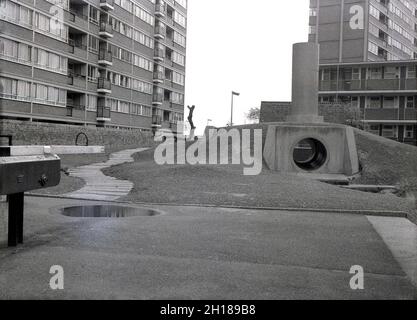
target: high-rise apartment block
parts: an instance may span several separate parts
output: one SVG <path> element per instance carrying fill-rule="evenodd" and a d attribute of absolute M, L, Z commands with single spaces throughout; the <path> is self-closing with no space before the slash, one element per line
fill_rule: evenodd
<path fill-rule="evenodd" d="M 0 119 L 13 119 L 43 122 L 143 130 L 166 128 L 177 130 L 177 123 L 184 120 L 184 102 L 187 12 L 187 0 L 0 0 Z"/>
<path fill-rule="evenodd" d="M 376 134 L 410 144 L 417 145 L 417 59 L 417 1 L 413 0 L 310 0 L 310 29 L 309 40 L 320 43 L 320 79 L 319 98 L 321 103 L 343 103 L 349 106 L 360 109 L 361 121 L 366 129 Z"/>

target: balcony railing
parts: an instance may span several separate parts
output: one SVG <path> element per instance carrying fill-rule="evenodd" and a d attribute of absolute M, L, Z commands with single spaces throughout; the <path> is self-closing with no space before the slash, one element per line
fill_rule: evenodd
<path fill-rule="evenodd" d="M 108 38 L 112 38 L 113 36 L 113 31 L 112 27 L 108 22 L 104 21 L 100 21 L 100 25 L 99 34 L 100 36 Z"/>
<path fill-rule="evenodd" d="M 112 52 L 110 51 L 104 50 L 100 50 L 99 53 L 98 62 L 99 64 L 112 65 L 113 59 Z"/>
<path fill-rule="evenodd" d="M 111 117 L 111 111 L 109 107 L 102 106 L 98 106 L 97 109 L 97 120 L 100 121 L 110 121 Z"/>
<path fill-rule="evenodd" d="M 82 43 L 81 40 L 76 40 L 70 39 L 68 40 L 69 48 L 69 53 L 75 53 L 75 48 L 77 48 L 83 50 L 87 50 L 87 46 Z"/>
<path fill-rule="evenodd" d="M 102 9 L 107 11 L 110 10 L 114 10 L 114 1 L 112 0 L 100 0 L 100 8 L 102 8 Z"/>
<path fill-rule="evenodd" d="M 371 91 L 376 90 L 400 90 L 400 79 L 363 79 L 361 80 L 334 80 L 330 81 L 326 80 L 320 81 L 319 86 L 319 91 L 350 91 L 367 90 Z"/>
<path fill-rule="evenodd" d="M 164 4 L 158 3 L 155 6 L 155 15 L 157 16 L 164 17 L 166 13 L 166 8 Z"/>
<path fill-rule="evenodd" d="M 106 79 L 101 77 L 102 78 L 98 78 L 98 92 L 101 93 L 111 93 L 111 83 L 110 81 Z"/>
<path fill-rule="evenodd" d="M 153 115 L 152 118 L 152 125 L 155 126 L 161 126 L 162 122 L 162 117 L 158 115 Z"/>
<path fill-rule="evenodd" d="M 165 52 L 164 50 L 159 48 L 155 48 L 154 53 L 154 59 L 163 61 L 164 60 Z"/>
<path fill-rule="evenodd" d="M 156 93 L 154 94 L 153 95 L 153 100 L 152 100 L 154 104 L 162 104 L 163 102 L 163 95 Z"/>
<path fill-rule="evenodd" d="M 166 27 L 162 25 L 156 25 L 155 28 L 155 37 L 157 38 L 161 38 L 161 39 L 165 38 L 166 34 Z"/>
<path fill-rule="evenodd" d="M 162 83 L 164 80 L 164 73 L 160 71 L 155 71 L 153 77 L 154 82 L 158 82 Z"/>

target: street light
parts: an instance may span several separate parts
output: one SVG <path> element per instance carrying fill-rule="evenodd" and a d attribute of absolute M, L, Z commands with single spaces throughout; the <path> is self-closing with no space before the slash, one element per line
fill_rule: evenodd
<path fill-rule="evenodd" d="M 233 126 L 233 114 L 234 100 L 234 96 L 240 96 L 240 93 L 238 93 L 234 91 L 232 91 L 231 107 L 231 117 L 230 126 Z"/>

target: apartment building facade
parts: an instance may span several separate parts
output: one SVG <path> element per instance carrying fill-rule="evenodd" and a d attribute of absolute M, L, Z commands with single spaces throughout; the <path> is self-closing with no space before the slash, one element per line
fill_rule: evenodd
<path fill-rule="evenodd" d="M 168 128 L 181 130 L 177 124 L 184 120 L 184 102 L 187 12 L 187 0 L 0 0 L 0 119 L 11 119 L 126 129 L 134 129 L 147 131 Z"/>
<path fill-rule="evenodd" d="M 417 83 L 416 79 L 417 57 L 417 1 L 413 0 L 310 0 L 310 27 L 309 40 L 320 43 L 320 66 L 319 99 L 321 103 L 344 103 L 360 109 L 361 120 L 366 130 L 393 139 L 410 144 L 417 145 Z"/>

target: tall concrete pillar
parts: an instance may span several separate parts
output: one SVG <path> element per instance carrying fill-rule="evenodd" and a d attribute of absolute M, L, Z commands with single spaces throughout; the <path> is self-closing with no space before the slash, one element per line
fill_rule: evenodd
<path fill-rule="evenodd" d="M 292 94 L 292 104 L 290 114 L 287 119 L 288 122 L 305 123 L 316 123 L 323 122 L 323 117 L 320 117 L 318 111 L 318 93 L 319 59 L 319 44 L 315 43 L 298 43 L 293 45 Z"/>

